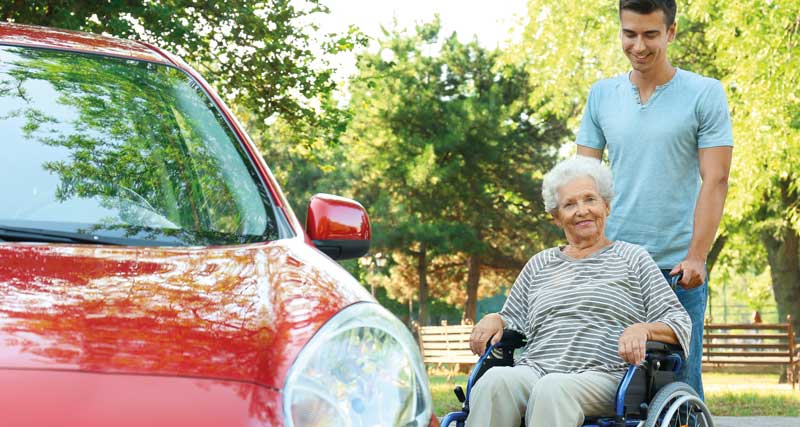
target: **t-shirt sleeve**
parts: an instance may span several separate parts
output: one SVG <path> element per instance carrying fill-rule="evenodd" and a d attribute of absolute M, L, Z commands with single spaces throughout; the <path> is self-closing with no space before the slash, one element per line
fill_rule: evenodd
<path fill-rule="evenodd" d="M 599 108 L 598 106 L 599 90 L 595 84 L 590 91 L 584 111 L 584 113 L 575 144 L 601 150 L 605 148 L 606 140 L 598 119 Z"/>
<path fill-rule="evenodd" d="M 534 267 L 537 257 L 536 255 L 527 263 L 518 276 L 510 291 L 509 295 L 503 307 L 499 313 L 504 322 L 505 328 L 517 331 L 526 335 L 528 334 L 526 323 L 528 308 L 527 296 L 533 283 Z"/>
<path fill-rule="evenodd" d="M 722 146 L 733 146 L 732 125 L 726 95 L 722 85 L 718 80 L 713 80 L 704 93 L 697 106 L 698 110 L 697 115 L 699 123 L 697 144 L 699 149 Z"/>
<path fill-rule="evenodd" d="M 636 259 L 635 272 L 640 281 L 646 313 L 646 319 L 647 323 L 660 322 L 666 324 L 674 331 L 686 356 L 689 355 L 691 331 L 692 326 L 690 317 L 679 301 L 650 255 L 641 247 Z"/>

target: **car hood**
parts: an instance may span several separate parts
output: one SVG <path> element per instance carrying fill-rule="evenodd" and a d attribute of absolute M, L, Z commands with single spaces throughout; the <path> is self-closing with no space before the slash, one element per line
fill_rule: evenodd
<path fill-rule="evenodd" d="M 325 321 L 347 305 L 360 301 L 375 301 L 343 268 L 296 238 L 263 244 L 212 248 L 158 248 L 67 245 L 0 244 L 0 368 L 178 376 L 242 381 L 279 389 L 296 354 Z"/>

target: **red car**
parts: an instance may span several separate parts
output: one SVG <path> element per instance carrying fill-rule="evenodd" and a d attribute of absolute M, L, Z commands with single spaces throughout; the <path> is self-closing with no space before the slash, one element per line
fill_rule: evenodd
<path fill-rule="evenodd" d="M 0 23 L 0 331 L 0 423 L 4 426 L 436 426 L 425 370 L 415 341 L 401 322 L 376 303 L 369 293 L 333 260 L 362 256 L 369 249 L 370 229 L 366 211 L 355 201 L 321 194 L 311 199 L 305 228 L 298 222 L 266 165 L 230 111 L 199 75 L 176 57 L 149 44 L 75 32 Z"/>

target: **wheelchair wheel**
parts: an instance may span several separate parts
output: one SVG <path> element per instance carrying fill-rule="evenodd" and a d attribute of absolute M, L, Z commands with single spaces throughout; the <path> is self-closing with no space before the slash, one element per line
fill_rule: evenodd
<path fill-rule="evenodd" d="M 681 382 L 674 382 L 664 386 L 654 397 L 649 406 L 645 427 L 714 427 L 713 420 L 705 404 L 688 384 Z"/>

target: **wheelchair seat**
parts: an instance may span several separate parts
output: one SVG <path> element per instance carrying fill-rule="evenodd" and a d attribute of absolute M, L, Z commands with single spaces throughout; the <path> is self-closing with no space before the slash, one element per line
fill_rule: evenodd
<path fill-rule="evenodd" d="M 645 362 L 641 366 L 631 365 L 619 385 L 614 405 L 615 413 L 614 417 L 586 417 L 583 427 L 662 427 L 681 426 L 713 427 L 713 420 L 705 404 L 691 387 L 684 383 L 675 381 L 675 377 L 683 363 L 684 355 L 680 346 L 661 342 L 647 341 Z M 471 390 L 477 380 L 489 369 L 496 366 L 514 366 L 513 351 L 527 344 L 526 337 L 516 331 L 504 330 L 501 341 L 493 345 L 487 345 L 487 349 L 473 368 L 468 379 L 466 392 L 458 385 L 454 391 L 458 399 L 462 404 L 462 410 L 448 414 L 441 421 L 441 427 L 464 427 L 469 411 L 469 398 Z"/>

